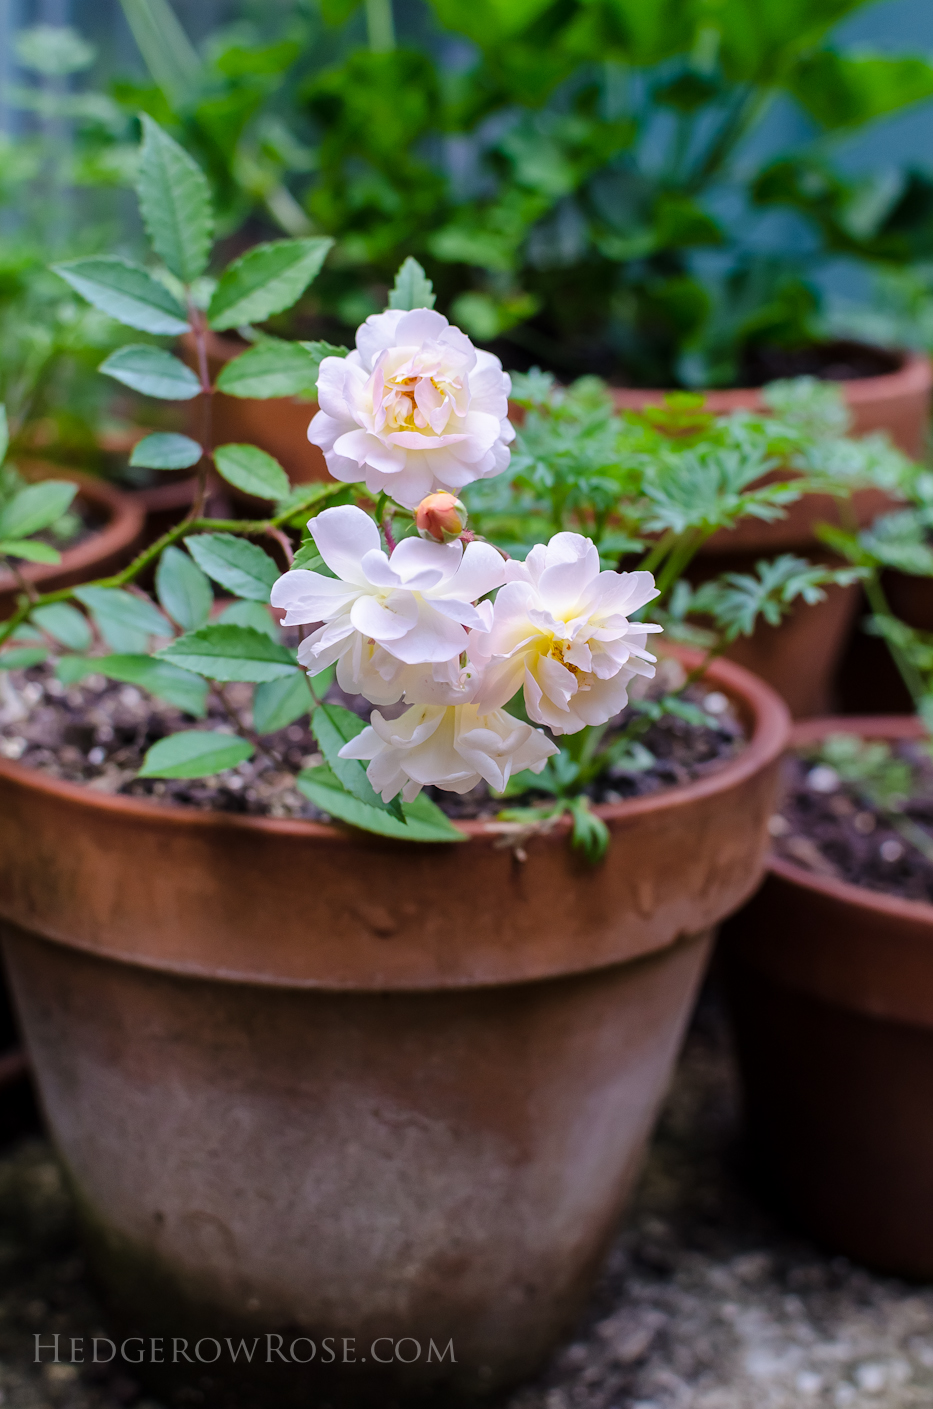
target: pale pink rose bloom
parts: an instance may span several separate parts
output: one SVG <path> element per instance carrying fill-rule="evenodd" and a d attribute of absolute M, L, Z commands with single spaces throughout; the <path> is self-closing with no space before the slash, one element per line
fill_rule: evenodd
<path fill-rule="evenodd" d="M 482 712 L 473 704 L 453 706 L 413 705 L 396 720 L 388 721 L 375 709 L 369 726 L 340 750 L 340 757 L 371 760 L 366 772 L 371 784 L 387 803 L 400 792 L 405 801 L 412 801 L 424 786 L 431 785 L 457 793 L 467 792 L 483 779 L 496 791 L 502 791 L 512 774 L 527 769 L 540 774 L 548 757 L 557 752 L 557 746 L 540 731 L 500 710 Z"/>
<path fill-rule="evenodd" d="M 299 660 L 313 675 L 336 661 L 339 684 L 347 693 L 365 693 L 374 703 L 389 704 L 398 700 L 423 678 L 429 699 L 463 696 L 459 658 L 466 648 L 468 629 L 487 629 L 492 621 L 492 603 L 475 602 L 504 581 L 505 562 L 488 543 L 431 543 L 415 537 L 401 541 L 389 557 L 382 548 L 378 528 L 365 512 L 351 505 L 325 510 L 308 524 L 319 553 L 336 578 L 302 568 L 285 573 L 272 587 L 271 605 L 286 609 L 284 625 L 323 623 L 299 647 Z"/>
<path fill-rule="evenodd" d="M 356 333 L 356 349 L 345 358 L 329 357 L 321 362 L 318 384 L 319 411 L 309 425 L 308 439 L 322 449 L 330 474 L 344 482 L 364 481 L 371 493 L 385 492 L 400 504 L 413 510 L 428 494 L 441 489 L 457 494 L 469 482 L 499 474 L 508 467 L 514 430 L 509 423 L 507 402 L 511 384 L 497 357 L 474 347 L 467 336 L 434 310 L 420 309 L 411 311 L 391 310 L 369 317 Z"/>
<path fill-rule="evenodd" d="M 506 566 L 507 583 L 497 595 L 491 629 L 471 632 L 468 647 L 470 660 L 482 674 L 473 699 L 481 709 L 498 709 L 522 688 L 528 717 L 560 734 L 607 722 L 628 703 L 627 684 L 636 675 L 653 677 L 655 657 L 645 650 L 648 634 L 662 630 L 656 625 L 630 622 L 629 615 L 658 595 L 651 573 L 601 571 L 597 549 L 590 540 L 576 533 L 560 532 L 545 545 L 533 547 L 525 562 L 510 561 Z"/>

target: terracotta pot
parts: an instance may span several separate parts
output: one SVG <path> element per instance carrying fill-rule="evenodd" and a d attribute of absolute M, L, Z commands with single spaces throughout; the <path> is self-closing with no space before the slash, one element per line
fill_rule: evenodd
<path fill-rule="evenodd" d="M 725 654 L 761 675 L 784 697 L 796 718 L 825 714 L 835 705 L 835 681 L 859 610 L 859 588 L 828 588 L 825 601 L 810 608 L 801 602 L 777 629 L 761 623 L 751 638 L 740 638 Z M 813 534 L 815 523 L 841 524 L 839 501 L 828 495 L 806 495 L 789 507 L 785 517 L 770 524 L 748 518 L 733 530 L 716 533 L 705 544 L 697 560 L 697 580 L 703 580 L 725 571 L 753 572 L 756 558 L 793 551 L 812 560 L 839 562 L 828 557 Z M 856 436 L 882 429 L 907 453 L 919 458 L 924 446 L 933 384 L 933 363 L 919 354 L 903 353 L 900 368 L 885 375 L 842 382 Z M 718 413 L 764 409 L 759 388 L 741 388 L 707 393 L 707 406 Z M 853 494 L 850 505 L 860 526 L 867 526 L 878 515 L 896 506 L 881 490 L 867 489 Z M 612 391 L 619 408 L 637 409 L 663 401 L 664 391 L 618 388 Z"/>
<path fill-rule="evenodd" d="M 216 392 L 213 402 L 213 441 L 215 445 L 230 443 L 249 443 L 261 448 L 278 460 L 295 484 L 329 479 L 323 453 L 307 439 L 308 426 L 317 409 L 317 403 L 299 398 L 277 398 L 269 400 L 243 399 Z M 208 360 L 212 382 L 225 365 L 246 350 L 247 345 L 238 339 L 208 332 Z M 199 439 L 201 432 L 201 397 L 189 402 L 190 434 Z M 192 366 L 197 365 L 193 336 L 187 335 L 181 339 L 182 356 Z"/>
<path fill-rule="evenodd" d="M 93 1262 L 124 1325 L 213 1333 L 355 1338 L 358 1357 L 380 1336 L 455 1345 L 456 1364 L 372 1365 L 321 1367 L 316 1392 L 388 1402 L 393 1393 L 441 1382 L 447 1397 L 493 1389 L 532 1371 L 574 1321 L 632 1185 L 675 1058 L 716 924 L 748 895 L 758 880 L 787 725 L 786 708 L 767 687 L 735 666 L 716 664 L 709 679 L 735 699 L 752 735 L 743 754 L 712 776 L 666 793 L 599 809 L 614 836 L 608 860 L 594 871 L 569 852 L 565 830 L 531 840 L 523 864 L 479 823 L 465 824 L 466 844 L 442 847 L 400 843 L 319 824 L 211 814 L 93 792 L 0 760 L 0 916 L 12 984 L 50 1127 L 76 1190 Z M 276 1403 L 307 1392 L 314 1366 L 272 1369 Z"/>
<path fill-rule="evenodd" d="M 920 459 L 925 448 L 933 384 L 933 365 L 927 356 L 913 352 L 891 353 L 901 363 L 896 369 L 883 375 L 839 382 L 853 418 L 853 434 L 864 435 L 879 430 L 887 431 L 893 442 L 912 458 Z M 738 409 L 761 410 L 764 406 L 759 388 L 724 389 L 705 392 L 708 409 L 723 414 Z M 638 409 L 650 404 L 659 404 L 667 393 L 663 389 L 614 388 L 613 393 L 619 408 Z"/>
<path fill-rule="evenodd" d="M 727 658 L 760 676 L 782 696 L 796 720 L 827 714 L 832 709 L 837 672 L 858 613 L 861 591 L 859 585 L 826 587 L 824 600 L 811 605 L 800 599 L 777 627 L 760 621 L 750 637 L 741 636 L 726 649 Z M 758 555 L 721 555 L 697 558 L 697 571 L 689 574 L 694 581 L 702 581 L 726 572 L 754 573 Z M 810 561 L 839 562 L 824 550 L 801 545 L 800 550 Z"/>
<path fill-rule="evenodd" d="M 24 564 L 20 568 L 23 577 L 41 592 L 73 585 L 112 573 L 127 563 L 141 542 L 144 517 L 142 508 L 130 497 L 106 482 L 85 474 L 49 464 L 21 462 L 21 469 L 27 478 L 53 478 L 69 480 L 79 485 L 78 503 L 83 502 L 95 517 L 103 521 L 101 527 L 75 546 L 64 550 L 59 565 Z M 0 619 L 8 617 L 14 610 L 21 588 L 11 571 L 0 572 Z"/>
<path fill-rule="evenodd" d="M 787 860 L 771 857 L 766 881 L 752 901 L 723 928 L 724 966 L 745 1092 L 748 1129 L 753 1149 L 783 1202 L 809 1233 L 834 1250 L 887 1272 L 929 1279 L 933 1274 L 933 921 L 933 905 L 904 900 L 809 872 Z M 801 745 L 841 730 L 867 738 L 917 738 L 924 732 L 916 718 L 892 717 L 822 719 L 795 728 L 793 741 Z"/>

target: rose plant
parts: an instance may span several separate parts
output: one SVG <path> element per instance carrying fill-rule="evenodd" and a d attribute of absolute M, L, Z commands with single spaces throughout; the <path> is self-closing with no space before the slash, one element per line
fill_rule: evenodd
<path fill-rule="evenodd" d="M 689 397 L 642 415 L 618 416 L 602 386 L 586 380 L 565 393 L 540 373 L 516 380 L 526 417 L 517 440 L 507 415 L 511 381 L 499 363 L 434 310 L 431 283 L 410 257 L 399 271 L 387 310 L 362 323 L 354 350 L 274 339 L 254 326 L 299 296 L 327 254 L 327 240 L 282 240 L 249 251 L 215 279 L 207 276 L 212 218 L 205 180 L 193 160 L 150 119 L 145 119 L 139 183 L 140 206 L 159 264 L 150 270 L 109 256 L 75 261 L 57 271 L 99 308 L 150 334 L 194 334 L 199 373 L 153 342 L 122 347 L 100 369 L 141 392 L 167 399 L 204 397 L 203 436 L 150 435 L 133 452 L 137 465 L 199 466 L 201 490 L 189 516 L 113 578 L 22 600 L 0 632 L 0 665 L 56 652 L 59 678 L 72 682 L 91 672 L 131 682 L 203 719 L 210 687 L 224 703 L 234 732 L 195 727 L 163 738 L 147 751 L 141 777 L 207 777 L 248 760 L 270 734 L 309 714 L 325 763 L 302 771 L 296 784 L 321 810 L 352 825 L 419 841 L 454 841 L 462 836 L 422 788 L 464 793 L 483 780 L 494 794 L 523 798 L 530 805 L 505 811 L 506 820 L 535 823 L 569 811 L 575 844 L 597 860 L 609 839 L 585 792 L 600 774 L 638 759 L 632 748 L 652 720 L 670 712 L 703 723 L 704 713 L 680 691 L 629 701 L 628 685 L 655 673 L 647 638 L 662 629 L 706 647 L 709 660 L 761 618 L 775 623 L 796 599 L 817 600 L 826 584 L 854 581 L 860 568 L 838 570 L 786 555 L 747 574 L 692 587 L 683 576 L 706 537 L 749 516 L 770 521 L 814 485 L 844 495 L 854 483 L 897 477 L 903 459 L 881 441 L 845 441 L 831 393 L 807 383 L 773 390 L 774 413 L 714 419 Z M 237 326 L 254 344 L 220 373 L 215 387 L 232 395 L 270 397 L 316 388 L 320 406 L 307 434 L 323 451 L 334 482 L 291 489 L 279 464 L 252 445 L 211 445 L 206 333 Z M 262 520 L 206 520 L 203 509 L 210 464 L 229 483 L 276 504 Z M 340 690 L 376 705 L 369 722 L 325 697 L 335 674 Z M 223 691 L 234 680 L 255 685 L 251 719 L 237 713 Z M 266 610 L 270 601 L 303 639 L 288 645 Z M 211 583 L 238 599 L 216 616 Z M 142 572 L 155 568 L 155 599 L 137 586 Z M 290 560 L 282 575 L 262 539 Z M 307 534 L 295 555 L 291 533 L 307 523 Z M 88 624 L 103 651 L 87 649 Z M 623 553 L 635 570 L 616 571 Z"/>

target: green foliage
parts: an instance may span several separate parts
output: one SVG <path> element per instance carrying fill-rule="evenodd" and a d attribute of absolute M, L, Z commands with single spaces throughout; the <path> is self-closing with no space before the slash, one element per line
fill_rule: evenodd
<path fill-rule="evenodd" d="M 166 637 L 172 634 L 171 626 L 161 611 L 147 598 L 124 590 L 91 585 L 75 588 L 74 595 L 88 610 L 96 629 L 114 652 L 136 654 L 147 652 L 151 637 Z"/>
<path fill-rule="evenodd" d="M 400 822 L 404 821 L 401 799 L 397 797 L 387 805 L 374 790 L 368 779 L 365 766 L 360 760 L 340 758 L 339 750 L 352 739 L 358 736 L 366 726 L 365 721 L 351 711 L 334 704 L 320 704 L 314 711 L 312 718 L 312 729 L 332 773 L 346 791 L 368 807 L 392 813 Z"/>
<path fill-rule="evenodd" d="M 372 807 L 346 791 L 329 767 L 324 765 L 302 771 L 296 780 L 297 786 L 314 804 L 333 817 L 354 827 L 403 840 L 419 842 L 457 842 L 466 840 L 466 835 L 454 826 L 441 810 L 422 794 L 411 803 L 402 803 L 403 822 L 388 809 Z"/>
<path fill-rule="evenodd" d="M 399 269 L 393 286 L 389 293 L 388 308 L 410 310 L 420 308 L 434 308 L 435 296 L 432 282 L 427 277 L 422 267 L 412 256 L 408 256 Z"/>
<path fill-rule="evenodd" d="M 154 334 L 176 335 L 186 332 L 189 326 L 186 310 L 165 285 L 140 266 L 117 256 L 100 256 L 56 264 L 53 268 L 67 283 L 95 307 L 127 326 Z"/>
<path fill-rule="evenodd" d="M 240 597 L 267 604 L 272 586 L 279 576 L 279 571 L 273 559 L 257 545 L 227 533 L 190 535 L 186 540 L 186 546 L 200 568 L 222 587 Z"/>
<path fill-rule="evenodd" d="M 17 489 L 5 502 L 0 503 L 0 538 L 7 540 L 17 540 L 24 539 L 50 526 L 62 517 L 70 506 L 78 488 L 73 482 L 49 479 Z"/>
<path fill-rule="evenodd" d="M 255 246 L 228 267 L 218 282 L 207 311 L 211 327 L 221 330 L 261 321 L 292 306 L 319 272 L 333 241 L 327 237 L 278 241 Z"/>
<path fill-rule="evenodd" d="M 214 452 L 214 462 L 219 473 L 227 482 L 247 493 L 263 498 L 274 500 L 282 500 L 288 497 L 291 487 L 285 471 L 273 457 L 255 446 L 247 444 L 218 446 Z"/>
<path fill-rule="evenodd" d="M 86 617 L 74 607 L 65 602 L 62 602 L 36 608 L 31 615 L 32 622 L 57 643 L 77 652 L 87 650 L 94 638 Z"/>
<path fill-rule="evenodd" d="M 777 626 L 799 598 L 810 606 L 824 599 L 826 585 L 848 586 L 859 580 L 861 569 L 837 569 L 811 563 L 792 554 L 784 554 L 773 560 L 756 563 L 756 574 L 729 572 L 695 590 L 683 609 L 683 615 L 710 616 L 729 643 L 740 635 L 751 636 L 760 619 L 771 626 Z"/>
<path fill-rule="evenodd" d="M 213 601 L 213 593 L 207 576 L 188 554 L 174 546 L 169 546 L 162 553 L 156 573 L 155 585 L 158 599 L 165 612 L 185 631 L 196 630 L 207 622 Z"/>
<path fill-rule="evenodd" d="M 141 118 L 144 136 L 137 179 L 137 189 L 141 213 L 153 248 L 171 272 L 188 285 L 204 272 L 208 262 L 213 231 L 213 215 L 208 183 L 198 164 L 146 113 Z"/>
<path fill-rule="evenodd" d="M 261 399 L 294 396 L 314 397 L 321 356 L 316 357 L 312 349 L 322 345 L 286 342 L 275 339 L 265 339 L 225 364 L 217 380 L 217 389 L 226 394 L 238 397 Z M 326 344 L 328 349 L 325 355 L 346 355 L 346 349 L 332 349 Z"/>
<path fill-rule="evenodd" d="M 159 658 L 216 681 L 261 683 L 292 675 L 297 671 L 294 653 L 256 628 L 223 623 L 209 625 L 187 633 L 159 651 Z"/>
<path fill-rule="evenodd" d="M 261 735 L 274 733 L 286 728 L 311 710 L 314 702 L 304 673 L 295 674 L 259 684 L 254 691 L 252 710 L 254 729 Z"/>
<path fill-rule="evenodd" d="M 190 437 L 176 433 L 155 433 L 145 437 L 135 445 L 130 457 L 130 465 L 150 468 L 175 470 L 192 467 L 200 461 L 204 453 L 202 447 Z"/>
<path fill-rule="evenodd" d="M 138 776 L 146 778 L 194 778 L 211 776 L 234 767 L 252 757 L 255 749 L 250 742 L 231 734 L 205 730 L 194 730 L 174 734 L 157 742 L 148 750 Z"/>
<path fill-rule="evenodd" d="M 202 718 L 206 713 L 208 683 L 189 672 L 145 654 L 111 654 L 100 657 L 86 658 L 87 673 L 98 673 L 112 679 L 137 686 L 177 707 L 193 717 Z"/>
<path fill-rule="evenodd" d="M 160 399 L 172 401 L 190 400 L 201 393 L 202 388 L 196 375 L 180 360 L 161 348 L 144 344 L 124 346 L 110 355 L 100 366 L 100 371 L 136 391 Z"/>

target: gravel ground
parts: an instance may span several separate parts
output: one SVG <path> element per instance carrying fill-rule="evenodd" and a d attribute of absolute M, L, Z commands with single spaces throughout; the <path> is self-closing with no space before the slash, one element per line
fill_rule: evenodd
<path fill-rule="evenodd" d="M 707 996 L 693 1027 L 636 1201 L 576 1339 L 561 1352 L 539 1382 L 512 1395 L 496 1409 L 826 1409 L 902 1409 L 933 1406 L 933 1290 L 873 1276 L 843 1260 L 825 1255 L 784 1227 L 757 1200 L 744 1176 L 736 1142 L 736 1089 L 718 1005 Z M 7 1409 L 160 1409 L 127 1377 L 92 1379 L 74 1366 L 33 1366 L 33 1333 L 102 1334 L 105 1328 L 86 1281 L 71 1229 L 71 1212 L 57 1165 L 46 1142 L 32 1135 L 0 1151 L 0 1403 Z"/>

